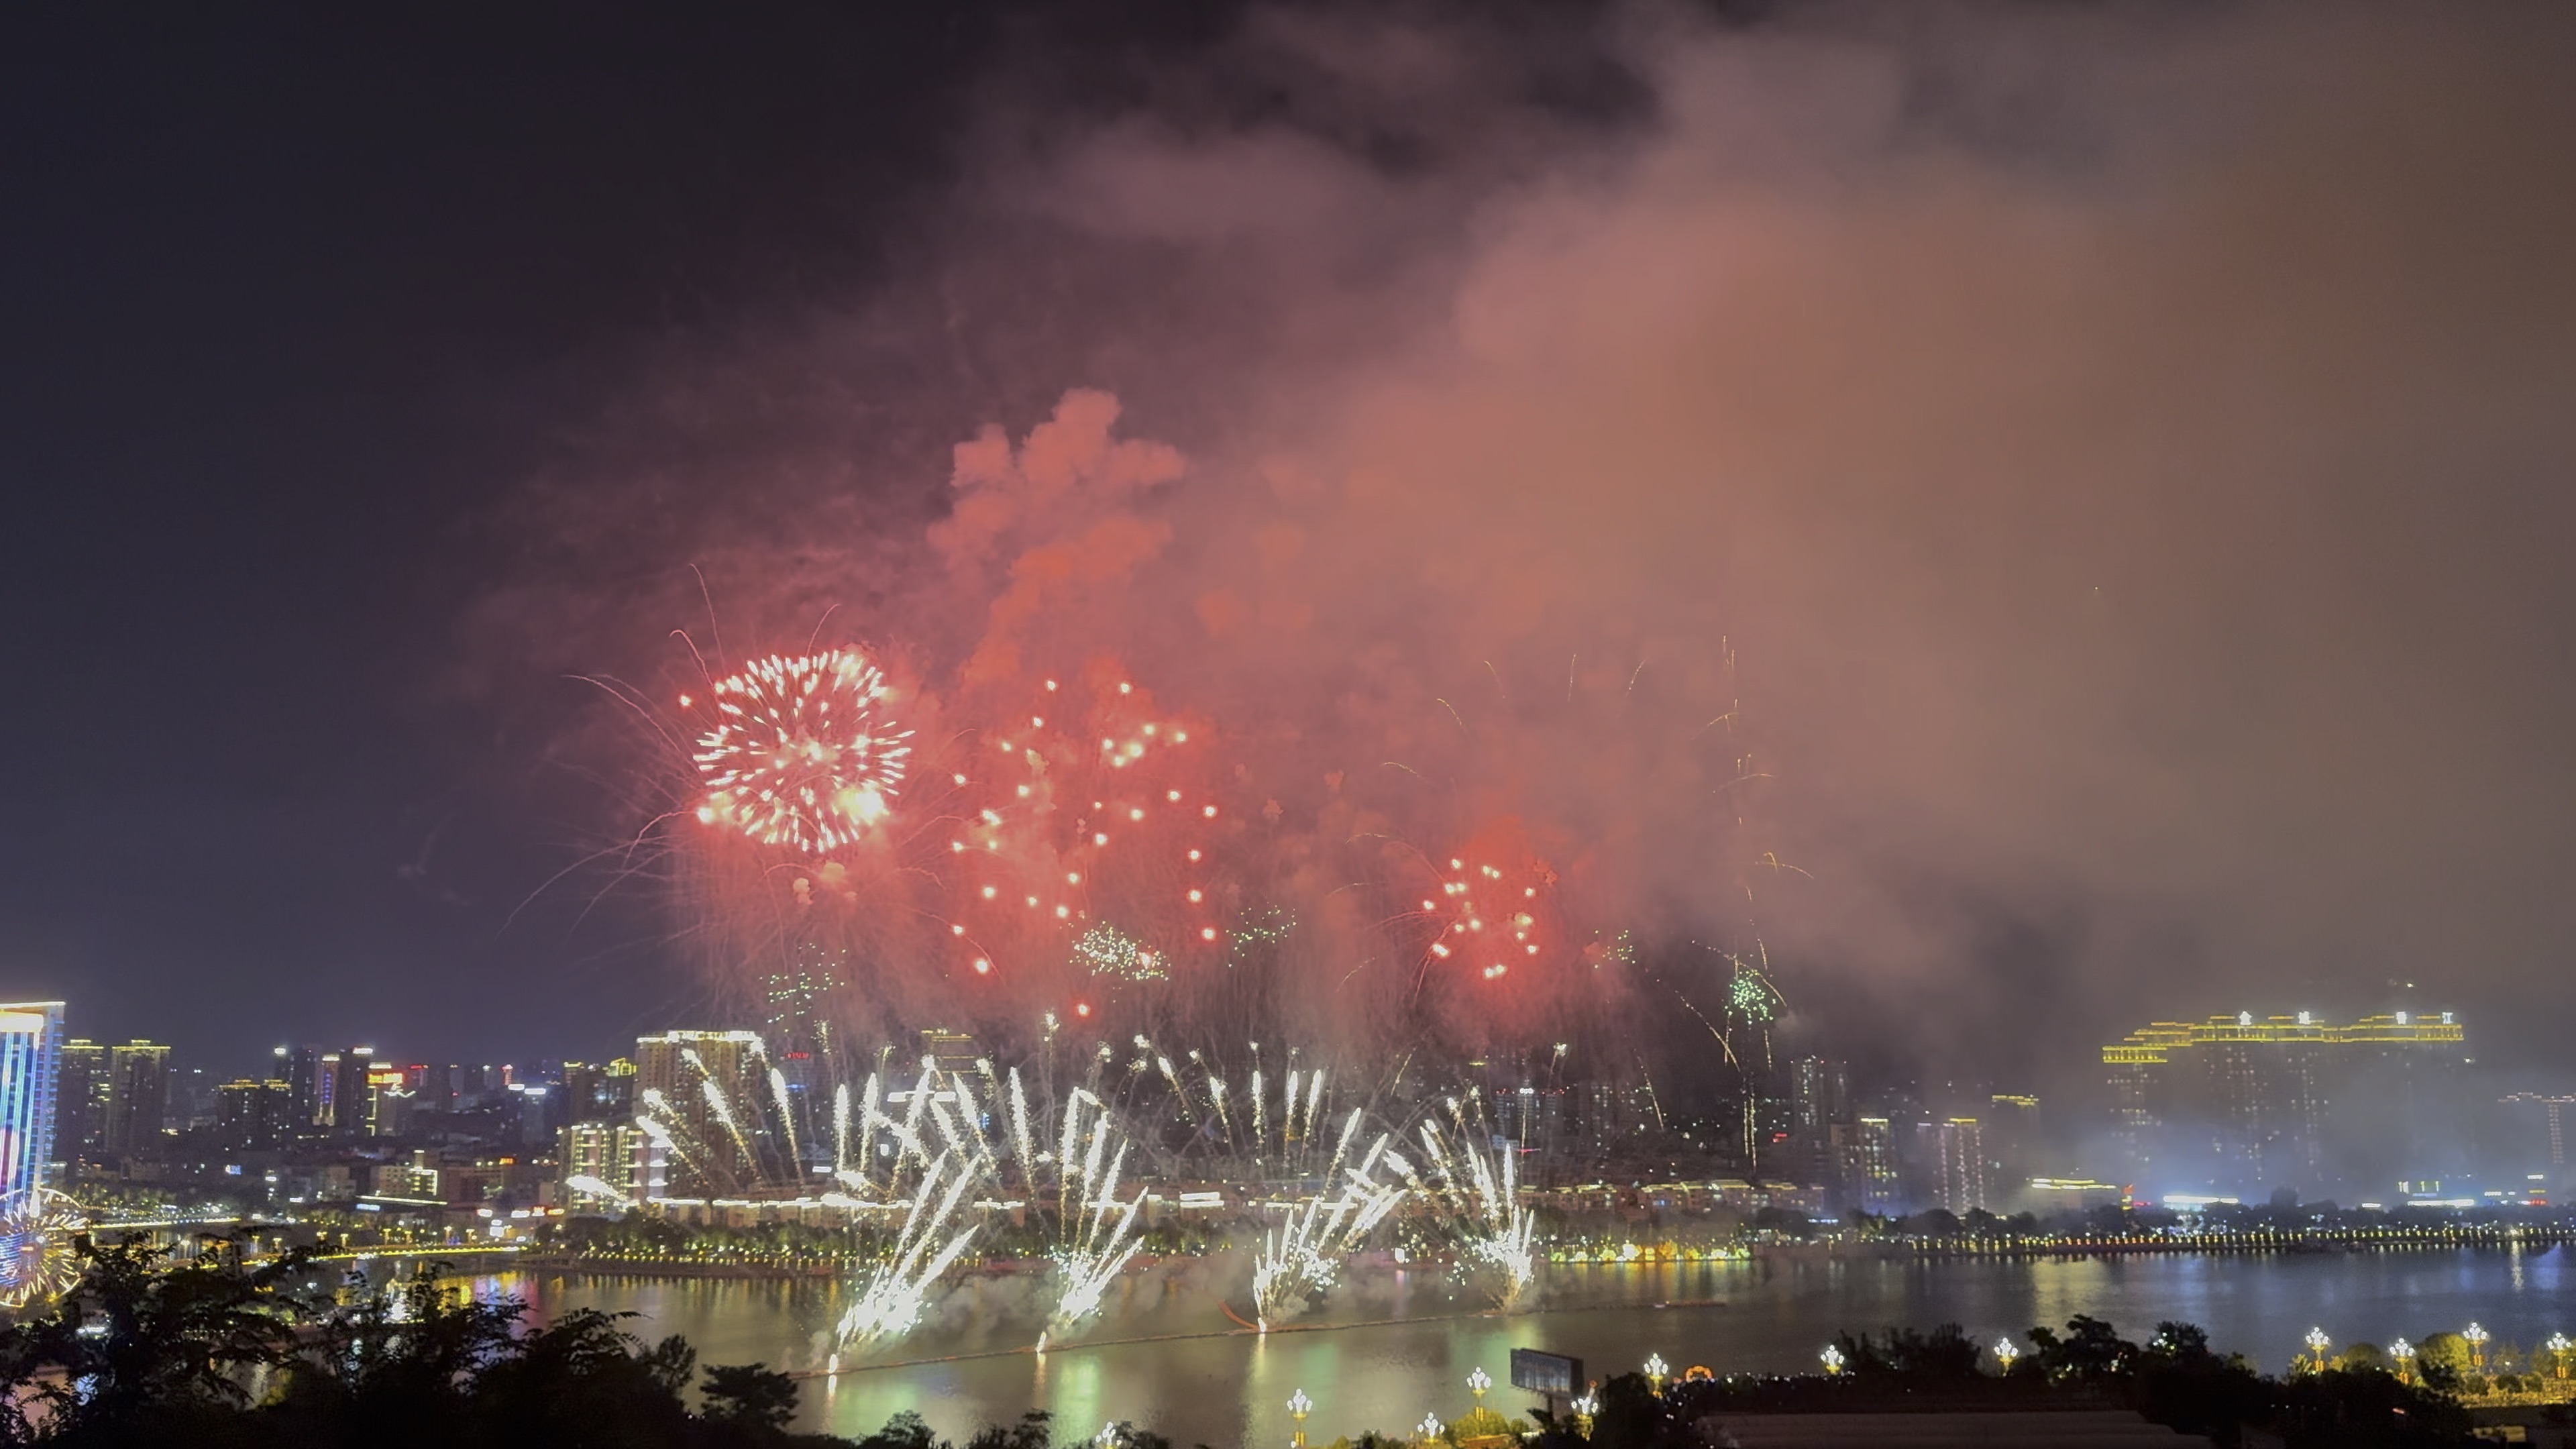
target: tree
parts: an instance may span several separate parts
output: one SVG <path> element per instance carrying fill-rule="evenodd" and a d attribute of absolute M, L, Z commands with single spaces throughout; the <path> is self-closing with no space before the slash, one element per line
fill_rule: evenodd
<path fill-rule="evenodd" d="M 2034 1357 L 2051 1380 L 2089 1381 L 2113 1377 L 2127 1372 L 2140 1351 L 2136 1345 L 2118 1338 L 2112 1324 L 2082 1314 L 2069 1320 L 2064 1338 L 2049 1329 L 2035 1327 L 2029 1331 Z"/>
<path fill-rule="evenodd" d="M 2417 1348 L 2416 1365 L 2426 1385 L 2438 1390 L 2456 1391 L 2471 1373 L 2472 1359 L 2467 1342 L 2457 1333 L 2444 1332 L 2430 1335 Z"/>
<path fill-rule="evenodd" d="M 937 1442 L 926 1422 L 915 1411 L 903 1410 L 894 1415 L 877 1432 L 858 1442 L 856 1449 L 933 1449 Z"/>
<path fill-rule="evenodd" d="M 12 1396 L 10 1414 L 22 1416 L 19 1400 L 41 1402 L 50 1435 L 186 1439 L 192 1431 L 181 1427 L 213 1411 L 238 1410 L 248 1403 L 247 1372 L 287 1367 L 299 1351 L 293 1323 L 306 1306 L 286 1286 L 306 1272 L 311 1255 L 296 1250 L 255 1268 L 246 1265 L 238 1241 L 213 1240 L 200 1262 L 173 1266 L 167 1250 L 132 1241 L 102 1247 L 85 1234 L 73 1246 L 86 1268 L 79 1286 L 64 1297 L 54 1316 L 11 1329 L 5 1357 L 21 1392 Z"/>
<path fill-rule="evenodd" d="M 789 1375 L 758 1365 L 708 1366 L 702 1392 L 705 1419 L 758 1435 L 782 1436 L 795 1416 L 800 1390 Z"/>

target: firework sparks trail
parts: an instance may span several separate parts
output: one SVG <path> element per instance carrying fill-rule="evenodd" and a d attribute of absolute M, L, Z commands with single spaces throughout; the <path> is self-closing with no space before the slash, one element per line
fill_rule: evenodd
<path fill-rule="evenodd" d="M 1049 1255 L 1059 1270 L 1059 1289 L 1048 1327 L 1050 1337 L 1097 1313 L 1108 1288 L 1141 1248 L 1134 1225 L 1145 1194 L 1142 1188 L 1124 1204 L 1116 1197 L 1132 1144 L 1105 1102 L 1087 1088 L 1077 1088 L 1063 1104 L 1053 1152 L 1039 1151 L 1026 1089 L 1016 1067 L 1006 1075 L 1009 1140 L 1023 1198 L 1032 1208 L 1053 1202 L 1045 1217 L 1053 1240 Z"/>
<path fill-rule="evenodd" d="M 902 783 L 910 750 L 910 732 L 895 728 L 881 708 L 889 689 L 879 669 L 857 650 L 845 648 L 801 656 L 769 656 L 712 685 L 704 704 L 713 717 L 692 754 L 708 792 L 697 811 L 702 822 L 725 826 L 763 843 L 818 855 L 849 845 L 887 814 Z"/>
<path fill-rule="evenodd" d="M 1420 1198 L 1444 1216 L 1464 1262 L 1494 1271 L 1486 1291 L 1498 1307 L 1508 1311 L 1517 1307 L 1534 1281 L 1535 1218 L 1519 1197 L 1514 1156 L 1508 1148 L 1496 1150 L 1499 1167 L 1471 1148 L 1452 1149 L 1436 1122 L 1423 1122 L 1419 1131 L 1426 1159 L 1438 1181 L 1434 1187 L 1401 1156 L 1390 1151 L 1385 1158 Z"/>
<path fill-rule="evenodd" d="M 1264 1332 L 1272 1320 L 1294 1316 L 1334 1286 L 1342 1260 L 1405 1198 L 1403 1186 L 1378 1182 L 1373 1174 L 1391 1141 L 1391 1134 L 1381 1134 L 1358 1166 L 1345 1168 L 1349 1147 L 1367 1114 L 1355 1107 L 1344 1122 L 1326 1178 L 1339 1178 L 1337 1191 L 1328 1181 L 1327 1193 L 1293 1206 L 1281 1224 L 1268 1232 L 1254 1262 L 1253 1290 L 1257 1323 Z"/>
<path fill-rule="evenodd" d="M 0 1308 L 19 1309 L 58 1298 L 80 1279 L 80 1266 L 72 1241 L 90 1223 L 84 1208 L 68 1196 L 51 1189 L 37 1188 L 12 1195 L 0 1208 Z"/>
<path fill-rule="evenodd" d="M 906 1334 L 920 1322 L 933 1286 L 965 1251 L 977 1231 L 975 1225 L 955 1226 L 956 1210 L 979 1177 L 973 1167 L 944 1153 L 929 1164 L 910 1199 L 900 1230 L 881 1261 L 859 1277 L 856 1297 L 838 1324 L 839 1342 L 845 1347 L 865 1347 Z"/>

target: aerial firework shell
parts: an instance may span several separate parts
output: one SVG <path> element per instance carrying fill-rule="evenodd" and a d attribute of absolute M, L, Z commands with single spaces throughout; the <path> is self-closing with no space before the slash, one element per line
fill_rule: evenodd
<path fill-rule="evenodd" d="M 904 779 L 911 737 L 886 715 L 887 682 L 876 665 L 853 647 L 800 656 L 768 656 L 711 685 L 703 701 L 683 700 L 700 708 L 706 723 L 692 756 L 707 791 L 696 813 L 702 822 L 726 826 L 764 844 L 820 855 L 853 843 L 888 814 Z"/>
<path fill-rule="evenodd" d="M 995 979 L 1015 993 L 1060 1009 L 1086 1004 L 1088 997 L 1169 983 L 1223 962 L 1227 904 L 1239 892 L 1223 847 L 1232 812 L 1213 784 L 1211 731 L 1205 722 L 1162 709 L 1111 661 L 1098 661 L 1078 678 L 1050 678 L 980 731 L 951 776 L 971 810 L 958 812 L 943 865 L 956 975 Z"/>

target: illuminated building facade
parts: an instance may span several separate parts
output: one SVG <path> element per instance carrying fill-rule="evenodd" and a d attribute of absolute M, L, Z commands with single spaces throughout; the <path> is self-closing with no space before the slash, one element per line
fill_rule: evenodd
<path fill-rule="evenodd" d="M 61 1001 L 0 1005 L 0 1199 L 13 1198 L 49 1184 L 49 1171 L 53 1158 L 64 1005 Z"/>
<path fill-rule="evenodd" d="M 2460 1171 L 2457 1123 L 2448 1118 L 2464 1053 L 2464 1030 L 2452 1014 L 2399 1011 L 2338 1025 L 2309 1012 L 2261 1018 L 2245 1013 L 2194 1023 L 2158 1022 L 2102 1049 L 2113 1101 L 2113 1127 L 2124 1176 L 2154 1192 L 2185 1191 L 2258 1197 L 2283 1188 L 2311 1194 L 2370 1188 L 2405 1177 Z"/>
<path fill-rule="evenodd" d="M 1956 1215 L 1989 1208 L 1991 1188 L 1986 1138 L 1981 1120 L 1971 1117 L 1953 1117 L 1923 1125 L 1932 1149 L 1933 1197 L 1938 1206 Z"/>
<path fill-rule="evenodd" d="M 1848 1123 L 1831 1124 L 1829 1129 L 1843 1201 L 1849 1206 L 1882 1215 L 1896 1210 L 1900 1191 L 1899 1171 L 1891 1119 L 1881 1116 L 1864 1116 Z"/>
<path fill-rule="evenodd" d="M 289 1081 L 244 1078 L 218 1087 L 219 1104 L 217 1126 L 223 1146 L 249 1151 L 274 1149 L 291 1136 L 294 1128 L 293 1091 Z"/>
<path fill-rule="evenodd" d="M 676 1030 L 638 1039 L 635 1049 L 637 1113 L 653 1115 L 681 1132 L 703 1158 L 694 1162 L 685 1157 L 671 1163 L 664 1196 L 705 1197 L 714 1194 L 724 1182 L 738 1179 L 746 1166 L 736 1134 L 716 1118 L 705 1087 L 711 1080 L 727 1100 L 744 1101 L 768 1094 L 758 1063 L 764 1046 L 759 1035 L 748 1031 Z"/>
<path fill-rule="evenodd" d="M 109 1078 L 103 1145 L 104 1151 L 121 1158 L 149 1159 L 159 1156 L 170 1097 L 169 1046 L 138 1039 L 108 1050 Z"/>
<path fill-rule="evenodd" d="M 568 1124 L 557 1134 L 558 1159 L 567 1207 L 575 1211 L 613 1212 L 635 1202 L 669 1196 L 665 1155 L 641 1129 L 627 1123 L 587 1122 Z M 615 1191 L 613 1196 L 598 1192 L 593 1184 L 604 1184 Z"/>
<path fill-rule="evenodd" d="M 1832 1128 L 1852 1121 L 1849 1068 L 1846 1062 L 1810 1055 L 1793 1061 L 1789 1066 L 1790 1092 L 1788 1169 L 1810 1184 L 1830 1188 L 1839 1183 L 1839 1170 Z"/>
<path fill-rule="evenodd" d="M 838 1046 L 832 1018 L 849 977 L 849 952 L 845 949 L 829 949 L 809 941 L 798 944 L 791 967 L 766 974 L 761 980 L 766 1040 L 783 1052 L 803 1052 L 827 1058 Z"/>
<path fill-rule="evenodd" d="M 110 1083 L 107 1047 L 78 1037 L 62 1045 L 56 1097 L 57 1127 L 54 1150 L 58 1158 L 67 1165 L 76 1164 L 83 1153 L 96 1153 L 103 1148 Z"/>

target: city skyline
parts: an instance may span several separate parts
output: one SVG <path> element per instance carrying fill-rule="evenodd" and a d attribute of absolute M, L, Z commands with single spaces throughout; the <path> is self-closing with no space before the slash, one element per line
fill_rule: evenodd
<path fill-rule="evenodd" d="M 0 263 L 48 284 L 17 320 L 0 455 L 39 547 L 8 580 L 20 671 L 66 704 L 14 713 L 0 744 L 32 770 L 0 849 L 0 988 L 76 1002 L 91 1041 L 153 1040 L 229 1074 L 277 1043 L 394 1041 L 416 1059 L 591 1053 L 674 1023 L 726 1020 L 790 946 L 846 948 L 890 1031 L 962 1009 L 1025 1034 L 1104 961 L 1210 1011 L 1276 1010 L 1288 1035 L 1346 1029 L 1692 1057 L 1674 998 L 1719 1019 L 1733 961 L 1764 962 L 1780 1043 L 1940 1078 L 1984 1062 L 2045 1096 L 2090 1082 L 2078 1041 L 2181 1008 L 2369 1015 L 2419 985 L 2482 1025 L 2482 1061 L 2551 1093 L 2567 1012 L 2545 988 L 2576 942 L 2557 868 L 2576 846 L 2557 620 L 2576 610 L 2547 543 L 2566 531 L 2556 337 L 2571 212 L 2550 174 L 2530 46 L 2501 21 L 2340 18 L 2331 44 L 2221 17 L 2091 16 L 2036 90 L 1970 59 L 1991 20 L 1961 16 L 1952 50 L 1873 12 L 1711 20 L 1656 68 L 1571 11 L 1495 48 L 1463 17 L 1425 21 L 1437 95 L 1365 69 L 1373 22 L 1018 21 L 972 6 L 951 23 L 806 11 L 763 32 L 655 31 L 599 69 L 537 81 L 455 19 L 403 36 L 184 19 L 127 36 L 68 14 L 33 23 L 19 106 L 126 118 L 42 148 Z M 1065 938 L 996 923 L 962 874 L 795 941 L 789 845 L 643 828 L 689 789 L 705 684 L 838 649 L 886 670 L 910 772 L 835 841 L 858 898 L 924 868 L 855 869 L 875 840 L 941 851 L 926 823 L 1013 782 L 927 762 L 1104 658 L 1213 748 L 1163 782 L 1227 810 L 1206 882 L 1087 870 L 1068 822 L 999 826 L 1012 872 L 1051 862 Z M 2383 146 L 2352 55 L 2412 76 L 2433 54 L 2475 57 L 2480 75 L 2434 151 Z M 1525 959 L 1428 951 L 1437 904 L 1503 880 L 1535 895 Z M 1215 1002 L 1213 948 L 1275 906 L 1297 922 L 1268 997 Z M 2120 98 L 2201 90 L 2244 99 L 2227 127 L 2185 136 Z M 1294 100 L 1258 115 L 1203 108 L 1181 76 Z M 459 84 L 488 98 L 488 130 L 423 123 Z M 580 21 L 547 17 L 535 53 L 582 52 Z M 1941 104 L 1890 112 L 1870 76 Z M 277 67 L 272 108 L 232 86 Z M 941 924 L 1010 940 L 982 957 Z"/>

